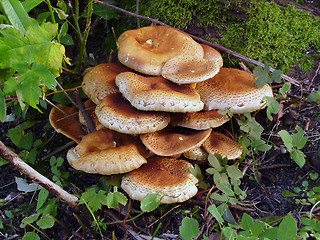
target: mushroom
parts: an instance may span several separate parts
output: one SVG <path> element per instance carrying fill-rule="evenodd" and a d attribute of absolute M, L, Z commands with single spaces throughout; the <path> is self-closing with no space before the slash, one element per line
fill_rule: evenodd
<path fill-rule="evenodd" d="M 121 63 L 141 73 L 156 76 L 160 75 L 163 65 L 171 58 L 178 55 L 192 55 L 202 57 L 203 55 L 203 48 L 188 35 L 170 27 L 160 26 L 150 26 L 141 28 L 127 31 L 121 34 L 118 40 L 119 49 L 118 54 L 118 58 Z"/>
<path fill-rule="evenodd" d="M 123 176 L 121 184 L 121 187 L 132 199 L 141 201 L 145 196 L 151 193 L 160 193 L 161 199 L 161 203 L 173 203 L 186 201 L 195 195 L 198 191 L 196 185 L 198 181 L 197 178 L 192 175 L 189 168 L 193 168 L 192 164 L 184 160 L 179 160 L 171 158 L 154 156 L 147 158 L 148 162 L 139 168 L 128 173 Z"/>
<path fill-rule="evenodd" d="M 78 143 L 81 141 L 82 136 L 84 136 L 87 132 L 79 125 L 81 125 L 78 121 L 78 109 L 74 107 L 70 107 L 59 104 L 58 109 L 54 108 L 51 109 L 49 116 L 49 120 L 51 125 L 56 131 L 57 132 L 62 134 Z M 69 115 L 68 117 L 57 109 L 61 110 L 65 113 Z M 79 124 L 76 123 L 78 122 Z"/>
<path fill-rule="evenodd" d="M 204 162 L 206 161 L 208 157 L 208 153 L 202 148 L 204 147 L 198 147 L 191 149 L 183 153 L 183 156 L 188 159 L 197 161 Z"/>
<path fill-rule="evenodd" d="M 177 127 L 173 127 L 169 126 L 164 129 L 153 133 L 149 133 L 140 135 L 140 137 L 144 145 L 152 152 L 157 155 L 162 156 L 172 156 L 177 154 L 182 153 L 193 148 L 198 147 L 207 139 L 210 134 L 212 129 L 202 130 L 195 130 L 187 128 Z"/>
<path fill-rule="evenodd" d="M 95 129 L 98 130 L 105 128 L 99 121 L 95 113 L 96 104 L 90 99 L 89 99 L 83 103 L 87 112 L 89 116 L 92 120 L 95 126 Z M 80 110 L 79 113 L 79 120 L 81 124 L 86 125 L 88 125 L 87 124 L 83 116 L 83 115 Z"/>
<path fill-rule="evenodd" d="M 136 138 L 130 135 L 120 134 L 108 129 L 103 129 L 91 133 L 83 137 L 80 143 L 75 147 L 70 149 L 67 153 L 67 159 L 71 166 L 76 169 L 89 173 L 97 173 L 106 175 L 123 173 L 128 172 L 140 167 L 142 164 L 146 163 L 147 154 L 138 138 Z"/>
<path fill-rule="evenodd" d="M 200 96 L 194 89 L 187 85 L 180 86 L 167 80 L 162 77 L 145 77 L 135 73 L 127 72 L 118 74 L 115 81 L 115 82 L 123 96 L 136 108 L 141 110 L 148 111 L 184 112 L 193 112 L 201 110 L 203 108 L 203 104 L 200 100 Z"/>
<path fill-rule="evenodd" d="M 85 94 L 97 105 L 106 95 L 119 92 L 118 88 L 115 84 L 115 78 L 119 73 L 124 72 L 131 71 L 130 69 L 120 64 L 112 63 L 103 63 L 105 64 L 100 64 L 92 68 L 84 75 L 82 84 L 84 84 L 82 88 Z"/>
<path fill-rule="evenodd" d="M 215 49 L 209 46 L 204 44 L 200 44 L 202 47 L 204 51 L 204 55 L 203 58 L 209 60 L 217 62 L 219 67 L 222 67 L 223 65 L 223 59 L 220 53 Z"/>
<path fill-rule="evenodd" d="M 150 132 L 154 132 L 162 129 L 166 127 L 170 121 L 170 117 L 168 113 L 162 112 L 156 112 L 148 111 L 150 112 L 141 111 L 133 107 L 126 99 L 122 97 L 121 93 L 115 93 L 107 96 L 98 104 L 96 108 L 95 113 L 98 119 L 101 124 L 108 128 L 122 133 L 131 134 L 141 134 Z"/>
<path fill-rule="evenodd" d="M 210 135 L 204 142 L 202 146 L 207 152 L 212 154 L 217 153 L 221 155 L 223 156 L 221 157 L 226 157 L 230 160 L 240 158 L 243 152 L 243 149 L 240 143 L 237 142 L 218 132 L 212 131 Z"/>
<path fill-rule="evenodd" d="M 266 106 L 266 102 L 264 98 L 266 96 L 272 97 L 273 95 L 272 88 L 268 85 L 258 88 L 255 83 L 255 79 L 251 73 L 242 70 L 231 68 L 221 68 L 219 73 L 214 77 L 202 82 L 198 83 L 195 89 L 200 94 L 201 100 L 205 103 L 204 110 L 221 109 L 223 110 L 228 109 L 234 113 L 242 113 L 255 111 Z"/>
<path fill-rule="evenodd" d="M 220 114 L 217 110 L 211 110 L 209 111 L 204 111 L 188 113 L 177 113 L 171 114 L 171 120 L 170 124 L 173 126 L 178 126 L 200 130 L 211 128 L 215 128 L 220 126 L 224 124 L 226 122 L 230 120 L 229 116 Z"/>

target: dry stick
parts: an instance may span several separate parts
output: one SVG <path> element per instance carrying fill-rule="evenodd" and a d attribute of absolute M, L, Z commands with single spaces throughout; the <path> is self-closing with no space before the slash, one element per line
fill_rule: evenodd
<path fill-rule="evenodd" d="M 9 149 L 0 141 L 0 156 L 11 164 L 17 169 L 21 172 L 37 182 L 46 189 L 53 194 L 58 197 L 58 198 L 63 200 L 73 207 L 78 207 L 78 203 L 79 199 L 75 196 L 67 192 L 47 178 L 42 175 L 32 168 L 21 159 L 20 159 L 18 155 L 13 152 Z"/>
<path fill-rule="evenodd" d="M 65 95 L 70 101 L 74 106 L 78 108 L 78 106 L 77 105 L 69 95 L 67 92 L 63 91 L 63 92 Z M 65 90 L 63 88 L 57 80 L 56 81 L 57 84 L 61 90 Z"/>
<path fill-rule="evenodd" d="M 187 34 L 191 37 L 197 41 L 203 43 L 207 45 L 225 52 L 238 58 L 246 61 L 253 64 L 261 66 L 265 68 L 264 64 L 260 62 L 244 56 L 231 50 L 221 46 L 220 45 L 216 43 L 212 43 L 201 38 L 190 34 Z M 121 8 L 115 6 L 98 0 L 93 0 L 94 2 L 114 9 L 135 17 L 147 20 L 160 25 L 173 28 L 173 27 L 162 22 L 156 19 L 154 19 L 130 12 Z M 286 75 L 282 74 L 281 73 L 281 77 L 294 85 L 299 86 L 299 82 L 296 80 Z M 273 72 L 275 69 L 271 67 L 269 67 L 269 71 Z M 182 32 L 184 32 L 178 29 L 176 29 Z"/>
<path fill-rule="evenodd" d="M 85 107 L 80 97 L 78 90 L 77 89 L 72 91 L 75 97 L 78 107 L 82 114 L 86 122 L 90 133 L 95 131 L 95 126 L 91 118 L 87 112 Z"/>

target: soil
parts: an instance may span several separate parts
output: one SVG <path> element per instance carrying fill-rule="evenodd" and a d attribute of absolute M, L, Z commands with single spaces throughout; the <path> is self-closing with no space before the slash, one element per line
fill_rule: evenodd
<path fill-rule="evenodd" d="M 300 86 L 293 86 L 287 98 L 282 101 L 282 109 L 272 122 L 267 119 L 264 111 L 259 112 L 256 117 L 259 123 L 265 128 L 264 137 L 267 138 L 277 146 L 265 154 L 261 153 L 256 156 L 259 172 L 259 176 L 255 178 L 253 159 L 249 155 L 239 165 L 239 169 L 246 169 L 241 188 L 247 193 L 247 197 L 244 201 L 245 205 L 229 206 L 236 221 L 240 220 L 243 213 L 247 213 L 256 219 L 281 216 L 291 213 L 299 219 L 304 211 L 310 211 L 312 205 L 302 204 L 297 204 L 296 200 L 307 199 L 300 194 L 296 197 L 284 197 L 281 193 L 285 190 L 293 191 L 296 186 L 307 191 L 318 184 L 318 180 L 314 181 L 310 178 L 310 173 L 320 173 L 320 107 L 305 100 L 309 93 L 320 85 L 320 61 L 316 61 L 313 69 L 308 72 L 303 72 L 297 67 L 293 67 L 288 75 L 298 80 Z M 168 205 L 161 205 L 156 211 L 144 214 L 133 221 L 127 222 L 113 223 L 118 220 L 129 219 L 137 215 L 140 210 L 140 203 L 136 201 L 130 201 L 128 205 L 119 209 L 102 209 L 96 217 L 104 218 L 106 222 L 111 223 L 103 233 L 105 239 L 112 239 L 114 233 L 117 239 L 149 239 L 157 230 L 157 235 L 162 239 L 179 239 L 179 227 L 183 218 L 191 215 L 199 221 L 202 232 L 211 239 L 218 239 L 213 229 L 214 221 L 208 217 L 204 219 L 207 197 L 206 191 L 199 190 L 198 194 L 193 198 L 183 203 Z M 34 230 L 29 226 L 23 229 L 19 227 L 23 218 L 35 213 L 36 195 L 32 193 L 25 193 L 18 190 L 15 177 L 26 178 L 12 166 L 8 164 L 0 167 L 0 215 L 2 219 L 3 228 L 0 221 L 0 239 L 21 239 L 25 232 Z M 92 220 L 90 213 L 83 208 L 77 209 L 70 207 L 63 201 L 59 201 L 57 220 L 54 227 L 42 230 L 51 239 L 101 239 L 99 233 L 91 228 Z M 39 152 L 35 168 L 48 177 L 52 177 L 49 161 L 51 153 L 56 151 L 55 156 L 61 156 L 65 158 L 67 150 L 66 144 L 71 143 L 68 139 L 54 132 L 48 125 L 48 109 L 41 115 L 34 111 L 33 120 L 40 120 L 40 123 L 28 131 L 32 131 L 37 139 L 47 140 L 48 144 Z M 277 130 L 284 129 L 292 133 L 296 125 L 302 126 L 308 138 L 308 142 L 302 150 L 306 155 L 307 162 L 304 167 L 300 168 L 290 159 L 289 153 L 285 152 L 280 137 L 275 134 Z M 95 184 L 103 187 L 104 182 L 100 175 L 85 174 L 74 170 L 65 162 L 61 167 L 61 171 L 70 173 L 67 190 L 72 193 L 79 194 L 87 188 Z M 97 62 L 106 62 L 109 56 L 102 53 L 103 38 L 100 33 L 108 27 L 97 20 L 95 27 L 88 40 L 91 44 L 88 52 L 92 54 Z M 0 141 L 18 153 L 23 149 L 18 149 L 10 140 L 7 134 L 8 130 L 18 125 L 22 120 L 17 119 L 12 122 L 3 124 L 0 128 Z M 306 1 L 303 5 L 295 2 L 278 0 L 278 4 L 291 4 L 318 17 L 320 16 L 320 4 L 316 1 Z M 219 37 L 214 29 L 198 29 L 193 26 L 188 26 L 187 32 L 200 37 L 209 33 L 213 36 Z M 284 81 L 272 87 L 276 95 Z M 205 182 L 212 184 L 212 176 L 205 176 Z M 319 208 L 315 208 L 314 214 L 319 217 Z M 224 128 L 231 132 L 231 126 L 227 124 Z M 69 56 L 73 54 L 73 49 L 67 49 Z M 309 183 L 309 187 L 303 187 L 304 180 Z M 200 165 L 203 171 L 208 167 L 205 165 Z M 210 198 L 208 203 L 215 203 Z M 43 235 L 39 234 L 44 239 Z"/>

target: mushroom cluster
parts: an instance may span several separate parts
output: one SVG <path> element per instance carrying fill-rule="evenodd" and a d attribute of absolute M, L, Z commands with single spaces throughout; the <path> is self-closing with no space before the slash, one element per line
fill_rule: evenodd
<path fill-rule="evenodd" d="M 85 74 L 83 81 L 83 91 L 90 98 L 85 104 L 89 115 L 93 120 L 97 130 L 82 137 L 80 131 L 71 130 L 78 145 L 67 152 L 67 159 L 72 167 L 89 173 L 110 174 L 123 174 L 121 187 L 132 199 L 141 200 L 149 193 L 158 192 L 163 195 L 162 203 L 182 202 L 194 196 L 197 192 L 197 180 L 188 169 L 194 167 L 188 160 L 205 161 L 209 153 L 218 153 L 229 159 L 239 158 L 243 151 L 240 144 L 215 130 L 229 120 L 229 116 L 218 113 L 220 109 L 227 109 L 235 113 L 251 112 L 266 106 L 264 96 L 273 96 L 270 85 L 259 88 L 255 85 L 255 80 L 252 74 L 238 69 L 222 68 L 223 61 L 219 52 L 211 47 L 195 42 L 191 37 L 175 29 L 161 26 L 152 26 L 124 32 L 118 39 L 118 58 L 121 63 L 106 63 L 95 66 Z M 50 112 L 50 123 L 55 126 L 58 118 L 54 116 L 56 109 Z M 70 133 L 59 131 L 70 138 Z M 65 119 L 60 122 L 61 125 L 70 120 Z M 80 122 L 85 123 L 80 113 Z"/>

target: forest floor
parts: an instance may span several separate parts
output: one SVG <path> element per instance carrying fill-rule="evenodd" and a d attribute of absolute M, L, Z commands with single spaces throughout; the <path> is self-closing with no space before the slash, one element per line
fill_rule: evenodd
<path fill-rule="evenodd" d="M 261 180 L 260 185 L 253 176 L 253 162 L 249 157 L 239 164 L 240 169 L 248 168 L 240 187 L 247 193 L 247 197 L 244 201 L 245 205 L 231 205 L 230 209 L 236 221 L 240 220 L 243 213 L 247 213 L 255 219 L 278 217 L 291 213 L 298 219 L 313 206 L 302 192 L 307 193 L 314 186 L 319 186 L 319 178 L 313 180 L 312 174 L 316 173 L 320 174 L 320 107 L 305 100 L 312 89 L 317 89 L 320 84 L 320 63 L 318 59 L 310 72 L 303 72 L 297 67 L 292 68 L 288 75 L 299 82 L 299 86 L 292 86 L 287 98 L 283 99 L 281 103 L 282 109 L 272 122 L 267 119 L 265 111 L 259 112 L 256 117 L 257 121 L 266 129 L 262 135 L 267 138 L 277 146 L 265 154 L 260 154 L 257 159 Z M 133 221 L 108 225 L 104 233 L 105 239 L 112 239 L 113 231 L 118 239 L 138 239 L 136 234 L 142 237 L 152 235 L 161 221 L 162 224 L 157 234 L 163 239 L 178 239 L 180 223 L 187 213 L 193 212 L 200 222 L 200 226 L 204 226 L 203 233 L 211 239 L 218 239 L 216 235 L 212 233 L 213 220 L 209 218 L 202 219 L 206 206 L 207 194 L 200 191 L 196 196 L 184 203 L 168 205 L 161 205 L 156 211 L 145 214 Z M 36 198 L 34 193 L 27 193 L 18 190 L 15 177 L 26 178 L 11 165 L 7 164 L 0 167 L 0 212 L 3 228 L 0 223 L 0 239 L 21 239 L 26 231 L 32 231 L 32 227 L 20 228 L 21 220 L 35 212 Z M 100 235 L 91 228 L 92 220 L 90 216 L 86 211 L 74 209 L 60 200 L 57 217 L 58 222 L 51 228 L 42 230 L 51 239 L 100 239 Z M 40 120 L 31 130 L 35 135 L 35 139 L 41 139 L 49 142 L 37 157 L 42 161 L 38 164 L 44 167 L 43 174 L 52 175 L 48 169 L 50 154 L 56 152 L 55 156 L 61 156 L 65 158 L 68 148 L 66 146 L 76 146 L 67 139 L 56 133 L 49 126 L 47 117 L 49 109 L 41 115 L 35 111 L 32 120 Z M 300 168 L 293 162 L 288 153 L 283 152 L 281 138 L 275 134 L 277 130 L 283 129 L 291 132 L 297 125 L 302 127 L 306 136 L 308 136 L 308 142 L 302 150 L 306 155 L 307 162 L 304 167 Z M 59 170 L 70 173 L 68 180 L 71 184 L 64 189 L 70 192 L 79 194 L 87 188 L 95 184 L 101 183 L 101 176 L 82 173 L 72 170 L 66 160 Z M 113 222 L 118 219 L 131 218 L 139 212 L 139 202 L 133 201 L 129 207 L 131 211 L 127 213 L 127 209 L 104 209 L 98 214 L 108 222 Z M 7 134 L 9 129 L 19 124 L 21 120 L 17 119 L 16 121 L 2 124 L 0 128 L 0 140 L 15 151 L 20 152 L 11 141 Z M 92 43 L 93 48 L 88 50 L 96 56 L 97 61 L 103 62 L 105 57 L 99 54 L 99 28 L 95 28 L 96 32 L 91 33 L 89 41 L 98 41 Z M 320 4 L 315 1 L 307 1 L 304 5 L 295 4 L 303 10 L 320 17 Z M 207 30 L 199 29 L 189 26 L 190 33 L 200 37 L 207 34 Z M 286 190 L 293 192 L 295 188 L 299 188 L 303 191 L 294 197 L 285 197 L 282 193 Z M 286 82 L 282 81 L 281 83 L 273 86 L 274 93 L 278 93 L 279 88 Z M 212 184 L 212 176 L 205 176 L 205 181 Z M 312 212 L 320 218 L 320 209 L 319 207 Z M 226 123 L 225 128 L 231 132 L 231 125 Z M 286 1 L 277 0 L 278 4 L 287 4 Z M 201 169 L 205 170 L 207 166 L 201 165 Z M 209 204 L 215 202 L 209 199 Z M 81 226 L 79 218 L 85 227 Z"/>

